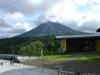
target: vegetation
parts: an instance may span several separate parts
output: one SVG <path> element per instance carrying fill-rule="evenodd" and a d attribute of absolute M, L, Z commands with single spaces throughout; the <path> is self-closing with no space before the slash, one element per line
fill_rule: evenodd
<path fill-rule="evenodd" d="M 92 54 L 84 53 L 80 53 L 78 54 L 74 54 L 60 55 L 56 55 L 46 56 L 42 56 L 41 59 L 44 60 L 48 60 L 61 61 L 72 61 L 83 62 L 91 64 L 99 64 L 100 66 L 100 55 L 98 54 L 94 54 L 90 53 Z"/>
<path fill-rule="evenodd" d="M 31 55 L 29 56 L 36 55 L 40 55 L 41 54 L 41 50 L 43 50 L 43 43 L 39 41 L 34 41 L 36 42 L 32 42 L 28 45 L 25 45 L 21 47 L 20 46 L 20 50 L 19 54 L 20 54 L 23 55 L 21 54 L 27 55 Z"/>
<path fill-rule="evenodd" d="M 76 31 L 63 25 L 59 23 L 53 22 L 47 22 L 42 24 L 41 24 L 37 27 L 35 29 L 31 29 L 33 30 L 27 32 L 15 37 L 6 39 L 1 39 L 0 42 L 0 53 L 9 54 L 19 54 L 23 55 L 22 54 L 31 56 L 32 55 L 40 55 L 41 50 L 40 52 L 41 48 L 42 50 L 45 56 L 46 55 L 50 55 L 59 54 L 59 48 L 60 46 L 59 41 L 55 40 L 53 36 L 54 35 L 66 35 L 64 34 L 68 35 L 81 34 L 87 34 L 82 32 Z M 39 46 L 41 47 L 38 47 Z"/>
<path fill-rule="evenodd" d="M 34 56 L 39 55 L 41 54 L 41 50 L 42 50 L 44 55 L 48 55 L 57 54 L 59 53 L 59 49 L 58 48 L 60 44 L 59 45 L 59 41 L 55 41 L 54 37 L 52 36 L 45 36 L 41 37 L 29 37 L 31 38 L 27 37 L 18 37 L 5 39 L 1 39 L 0 42 L 0 53 L 7 54 L 14 54 L 27 55 L 29 56 L 36 55 Z"/>

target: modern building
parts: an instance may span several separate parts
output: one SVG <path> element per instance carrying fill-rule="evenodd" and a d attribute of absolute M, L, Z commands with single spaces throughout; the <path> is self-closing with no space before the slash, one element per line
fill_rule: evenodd
<path fill-rule="evenodd" d="M 72 52 L 83 51 L 100 51 L 100 33 L 95 33 L 97 34 L 93 34 L 79 35 L 68 35 L 60 36 L 56 36 L 54 37 L 58 40 L 60 40 L 62 51 L 68 52 Z"/>

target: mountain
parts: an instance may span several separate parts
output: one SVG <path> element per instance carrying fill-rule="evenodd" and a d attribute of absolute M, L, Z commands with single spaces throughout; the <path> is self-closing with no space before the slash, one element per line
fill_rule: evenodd
<path fill-rule="evenodd" d="M 71 35 L 76 34 L 86 34 L 83 32 L 77 31 L 70 28 L 59 23 L 55 22 L 47 22 L 45 23 L 40 24 L 37 28 L 36 26 L 36 28 L 29 31 L 18 36 L 19 37 L 36 37 L 41 36 L 54 35 L 69 35 L 73 34 Z"/>

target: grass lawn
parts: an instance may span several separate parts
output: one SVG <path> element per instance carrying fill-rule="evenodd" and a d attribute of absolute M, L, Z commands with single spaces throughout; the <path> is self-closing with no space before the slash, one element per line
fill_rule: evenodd
<path fill-rule="evenodd" d="M 87 53 L 89 52 L 85 53 L 76 53 L 63 55 L 57 55 L 43 56 L 39 58 L 43 60 L 48 60 L 61 61 L 73 61 L 82 62 L 94 64 L 99 64 L 100 66 L 100 54 L 92 53 Z"/>

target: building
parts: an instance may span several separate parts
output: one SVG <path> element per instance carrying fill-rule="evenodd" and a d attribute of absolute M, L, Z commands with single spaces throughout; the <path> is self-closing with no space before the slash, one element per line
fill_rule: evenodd
<path fill-rule="evenodd" d="M 62 51 L 69 52 L 74 52 L 81 51 L 79 52 L 84 51 L 100 51 L 100 33 L 95 33 L 97 34 L 93 34 L 79 35 L 69 35 L 59 36 L 55 36 L 55 39 L 62 41 L 60 42 L 61 44 Z"/>

